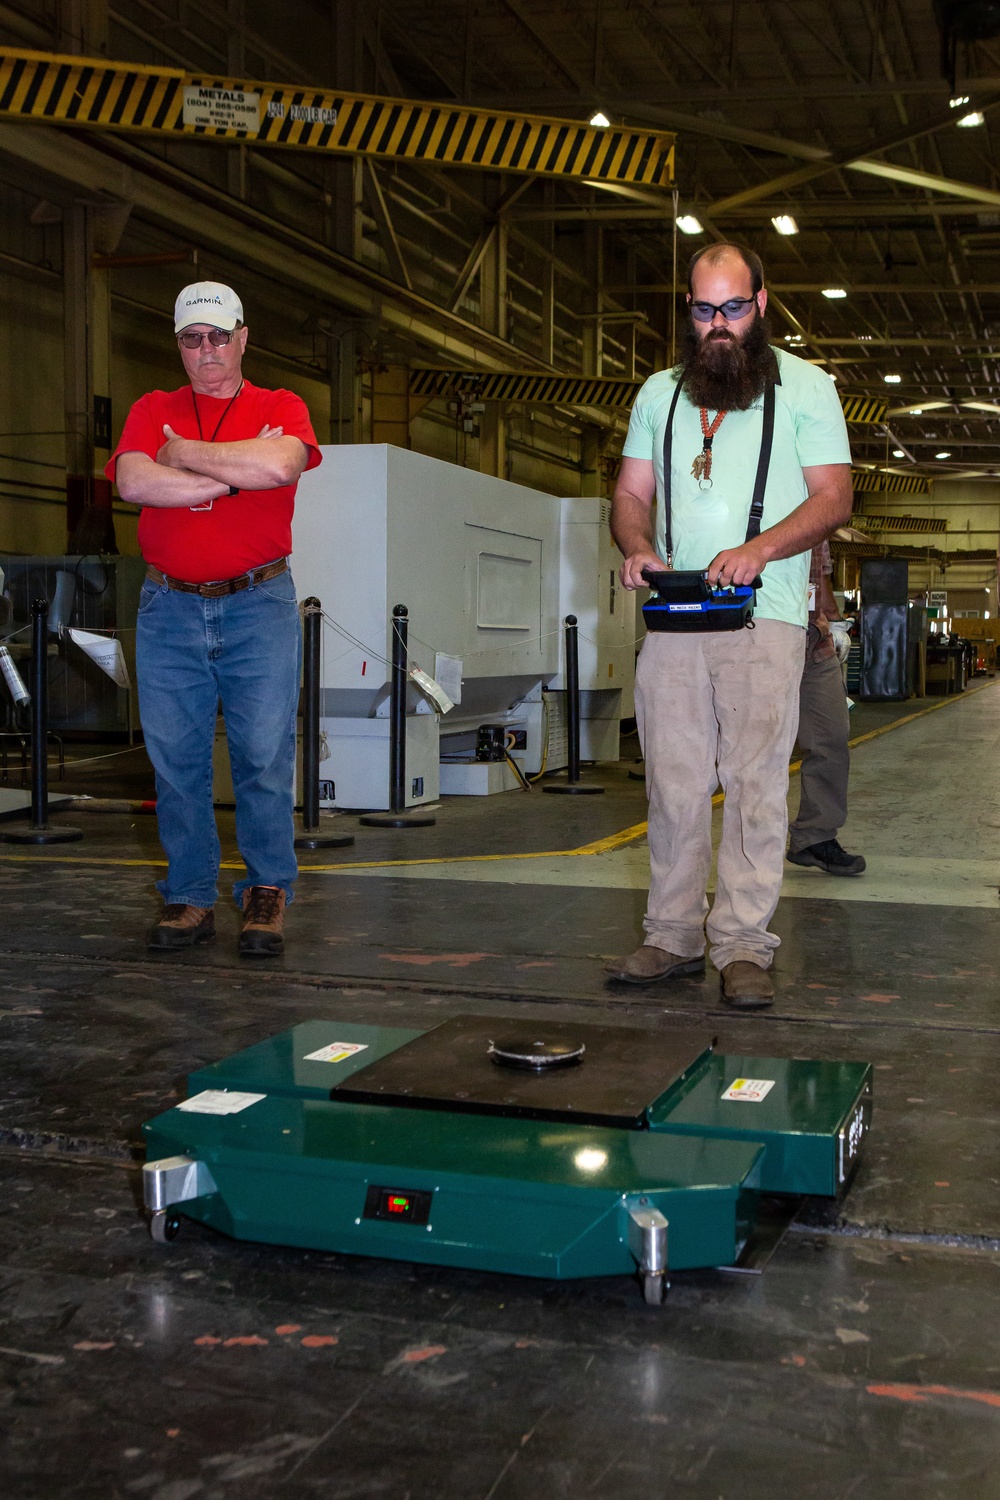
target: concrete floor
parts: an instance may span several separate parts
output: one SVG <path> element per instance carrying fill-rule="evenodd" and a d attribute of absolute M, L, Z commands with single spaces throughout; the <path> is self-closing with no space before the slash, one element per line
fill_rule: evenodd
<path fill-rule="evenodd" d="M 15 1500 L 69 1496 L 225 1500 L 297 1494 L 401 1500 L 540 1500 L 544 1497 L 684 1495 L 712 1500 L 999 1497 L 1000 1360 L 992 1334 L 1000 1314 L 1000 882 L 999 683 L 856 746 L 847 845 L 866 853 L 871 873 L 849 882 L 790 867 L 774 926 L 781 937 L 774 1011 L 742 1019 L 720 1010 L 715 975 L 638 992 L 608 990 L 600 962 L 634 945 L 644 904 L 642 843 L 643 791 L 622 766 L 601 769 L 604 798 L 568 799 L 518 793 L 445 803 L 435 828 L 396 833 L 357 827 L 354 849 L 306 856 L 283 961 L 247 967 L 235 959 L 236 910 L 221 906 L 219 941 L 178 957 L 145 953 L 160 853 L 153 819 L 80 814 L 85 841 L 51 853 L 0 847 L 0 1404 L 3 1408 L 0 1493 Z M 841 1204 L 807 1203 L 762 1276 L 678 1275 L 663 1310 L 646 1309 L 633 1282 L 549 1283 L 232 1243 L 190 1225 L 171 1248 L 151 1244 L 138 1206 L 139 1125 L 178 1097 L 186 1072 L 310 1016 L 420 1025 L 460 1012 L 614 1020 L 652 1033 L 710 1020 L 724 1049 L 874 1061 L 877 1111 L 867 1156 Z M 144 791 L 128 756 L 79 768 L 68 783 L 104 795 Z M 873 706 L 861 734 L 926 705 Z M 237 867 L 230 817 L 220 815 L 227 862 Z"/>

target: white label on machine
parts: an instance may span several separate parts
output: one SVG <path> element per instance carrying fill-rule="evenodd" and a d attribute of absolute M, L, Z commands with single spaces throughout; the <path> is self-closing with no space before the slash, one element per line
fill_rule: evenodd
<path fill-rule="evenodd" d="M 107 636 L 76 628 L 69 628 L 66 634 L 121 688 L 130 688 L 131 685 L 120 642 L 117 638 Z"/>
<path fill-rule="evenodd" d="M 721 1099 L 749 1102 L 761 1102 L 773 1087 L 775 1080 L 758 1080 L 738 1078 L 723 1092 Z"/>
<path fill-rule="evenodd" d="M 418 667 L 412 667 L 409 672 L 409 677 L 443 714 L 447 713 L 454 707 L 454 703 L 438 682 Z"/>
<path fill-rule="evenodd" d="M 691 611 L 700 611 L 703 606 L 699 603 L 669 603 L 670 612 Z"/>
<path fill-rule="evenodd" d="M 238 130 L 256 134 L 260 129 L 260 93 L 253 91 L 195 86 L 190 86 L 183 89 L 183 125 L 211 129 Z"/>
<path fill-rule="evenodd" d="M 462 678 L 464 663 L 462 658 L 436 652 L 434 676 L 439 685 L 455 705 L 461 704 Z"/>
<path fill-rule="evenodd" d="M 355 1054 L 368 1049 L 368 1044 L 356 1044 L 344 1042 L 334 1042 L 305 1056 L 304 1060 L 334 1063 L 340 1062 Z"/>
<path fill-rule="evenodd" d="M 201 1092 L 176 1106 L 177 1110 L 212 1115 L 227 1115 L 237 1113 L 268 1097 L 264 1094 L 210 1089 Z"/>

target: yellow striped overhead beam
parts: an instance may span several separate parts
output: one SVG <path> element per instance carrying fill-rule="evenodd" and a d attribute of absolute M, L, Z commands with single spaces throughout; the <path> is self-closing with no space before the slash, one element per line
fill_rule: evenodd
<path fill-rule="evenodd" d="M 875 425 L 885 423 L 888 412 L 888 403 L 884 400 L 860 396 L 852 396 L 842 392 L 841 399 L 844 416 L 847 422 L 863 425 Z"/>
<path fill-rule="evenodd" d="M 852 468 L 851 473 L 852 485 L 855 492 L 877 492 L 922 494 L 930 492 L 931 480 L 923 475 L 891 473 L 877 470 L 867 470 Z M 858 517 L 859 522 L 863 525 L 865 517 Z"/>
<path fill-rule="evenodd" d="M 0 51 L 0 117 L 41 123 L 356 154 L 390 160 L 408 160 L 552 177 L 666 188 L 674 181 L 674 135 L 658 130 L 592 126 L 580 122 L 442 104 L 228 79 L 171 69 L 2 47 Z"/>
<path fill-rule="evenodd" d="M 445 396 L 473 400 L 504 400 L 538 404 L 583 405 L 599 408 L 629 408 L 643 385 L 641 380 L 511 371 L 485 374 L 466 370 L 427 368 L 411 368 L 409 386 L 411 395 L 428 399 Z M 866 397 L 841 395 L 846 421 L 859 424 L 876 424 L 884 422 L 887 412 L 886 401 Z"/>
<path fill-rule="evenodd" d="M 430 368 L 415 368 L 410 370 L 409 382 L 411 395 L 429 398 L 440 397 L 464 398 L 471 401 L 498 400 L 558 405 L 586 405 L 599 408 L 628 408 L 643 384 L 636 380 L 513 371 L 490 373 Z"/>

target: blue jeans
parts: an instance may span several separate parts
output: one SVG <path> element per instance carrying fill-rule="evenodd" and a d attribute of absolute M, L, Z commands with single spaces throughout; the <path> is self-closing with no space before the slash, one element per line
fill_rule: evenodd
<path fill-rule="evenodd" d="M 168 876 L 156 885 L 165 901 L 209 908 L 217 901 L 220 848 L 213 808 L 213 747 L 219 703 L 224 716 L 236 799 L 236 836 L 248 874 L 232 888 L 238 905 L 246 888 L 258 885 L 281 887 L 290 901 L 297 871 L 293 825 L 295 733 L 301 662 L 301 628 L 292 575 L 288 572 L 240 592 L 211 600 L 146 581 L 141 590 L 137 624 L 136 657 L 141 720 L 147 750 L 155 770 L 159 835 L 168 859 Z"/>

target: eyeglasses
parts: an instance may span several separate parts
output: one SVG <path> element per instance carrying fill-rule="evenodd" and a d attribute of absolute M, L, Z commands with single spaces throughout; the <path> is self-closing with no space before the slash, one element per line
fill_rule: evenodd
<path fill-rule="evenodd" d="M 178 341 L 182 346 L 188 349 L 200 349 L 203 340 L 207 338 L 212 346 L 218 348 L 228 345 L 234 336 L 236 330 L 229 331 L 213 328 L 206 333 L 190 330 L 184 331 L 177 335 Z"/>
<path fill-rule="evenodd" d="M 736 321 L 744 318 L 756 302 L 756 296 L 747 298 L 732 298 L 720 305 L 714 305 L 706 301 L 694 301 L 689 305 L 692 316 L 697 322 L 708 323 L 712 321 L 716 313 L 720 313 L 728 321 Z"/>

